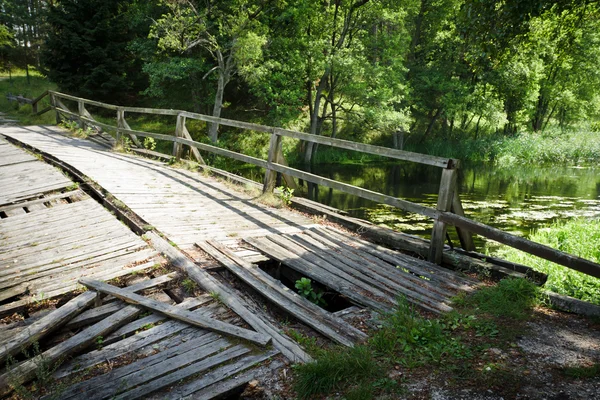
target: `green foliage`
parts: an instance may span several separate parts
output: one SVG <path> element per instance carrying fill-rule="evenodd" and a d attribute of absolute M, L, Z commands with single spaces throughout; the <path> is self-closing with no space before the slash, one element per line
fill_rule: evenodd
<path fill-rule="evenodd" d="M 156 148 L 156 142 L 153 138 L 149 137 L 145 137 L 143 143 L 144 148 L 150 150 L 155 150 Z"/>
<path fill-rule="evenodd" d="M 280 186 L 276 188 L 275 189 L 279 192 L 277 195 L 280 200 L 287 206 L 291 205 L 291 200 L 293 197 L 294 189 L 288 187 Z"/>
<path fill-rule="evenodd" d="M 128 44 L 137 34 L 128 26 L 128 8 L 132 3 L 126 0 L 67 0 L 49 4 L 47 16 L 49 30 L 43 57 L 50 79 L 58 84 L 61 90 L 84 97 L 115 102 L 115 96 L 131 93 L 137 89 L 133 86 L 137 81 L 136 73 L 141 68 L 127 48 Z"/>
<path fill-rule="evenodd" d="M 548 274 L 548 280 L 543 287 L 557 293 L 569 296 L 600 305 L 600 279 L 570 269 L 508 247 L 504 247 L 498 250 L 498 255 L 508 260 L 530 266 L 536 270 Z M 588 259 L 597 263 L 600 262 L 600 221 L 596 219 L 575 219 L 565 222 L 558 222 L 544 228 L 539 229 L 530 236 L 531 240 L 580 257 Z"/>
<path fill-rule="evenodd" d="M 568 367 L 563 370 L 564 374 L 569 377 L 580 379 L 585 378 L 591 378 L 595 377 L 600 376 L 600 363 L 596 363 L 590 366 Z"/>
<path fill-rule="evenodd" d="M 21 351 L 25 358 L 33 360 L 36 366 L 35 371 L 35 377 L 33 382 L 29 387 L 25 387 L 21 382 L 18 372 L 14 370 L 18 367 L 17 361 L 10 356 L 7 360 L 7 366 L 8 382 L 13 388 L 19 399 L 32 400 L 42 398 L 51 400 L 56 399 L 60 399 L 62 394 L 68 386 L 64 383 L 57 383 L 53 375 L 63 362 L 62 358 L 53 364 L 48 361 L 41 350 L 38 342 L 34 342 L 30 350 L 24 349 Z"/>
<path fill-rule="evenodd" d="M 295 365 L 296 378 L 294 382 L 294 388 L 300 399 L 311 399 L 318 394 L 327 393 L 340 388 L 344 388 L 357 383 L 380 376 L 383 372 L 368 347 L 362 346 L 356 346 L 352 348 L 338 349 L 334 351 L 324 351 L 317 355 L 314 362 Z"/>
<path fill-rule="evenodd" d="M 196 282 L 188 278 L 187 278 L 182 281 L 182 285 L 186 292 L 190 293 L 194 293 L 193 292 L 197 286 Z"/>
<path fill-rule="evenodd" d="M 322 306 L 327 306 L 327 302 L 322 298 L 323 294 L 322 292 L 317 293 L 312 286 L 312 282 L 310 279 L 303 277 L 295 282 L 295 287 L 300 295 L 305 298 L 317 305 Z"/>
<path fill-rule="evenodd" d="M 503 279 L 494 286 L 482 288 L 470 296 L 461 299 L 458 303 L 467 307 L 472 307 L 479 312 L 498 317 L 517 319 L 523 319 L 527 317 L 533 307 L 539 303 L 539 288 L 527 279 L 518 279 Z"/>
<path fill-rule="evenodd" d="M 390 357 L 394 357 L 396 361 L 410 367 L 428 364 L 436 364 L 453 363 L 458 359 L 467 358 L 471 354 L 466 346 L 457 338 L 451 335 L 447 325 L 441 319 L 427 319 L 423 318 L 413 311 L 410 305 L 404 300 L 400 300 L 398 304 L 396 311 L 386 317 L 382 328 L 374 333 L 370 341 L 371 346 L 378 354 Z M 455 320 L 455 329 L 459 326 Z"/>

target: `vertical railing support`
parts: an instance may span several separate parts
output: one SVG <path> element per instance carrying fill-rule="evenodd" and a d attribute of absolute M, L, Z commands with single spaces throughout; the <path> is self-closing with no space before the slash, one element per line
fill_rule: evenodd
<path fill-rule="evenodd" d="M 121 128 L 125 128 L 124 123 L 125 119 L 124 114 L 124 110 L 121 108 L 117 108 L 117 124 L 116 137 L 117 143 L 121 144 L 122 142 L 122 137 Z"/>
<path fill-rule="evenodd" d="M 57 109 L 56 98 L 56 97 L 52 92 L 50 95 L 50 101 L 51 105 L 55 111 L 55 120 L 57 125 L 60 124 L 61 120 L 60 115 Z"/>
<path fill-rule="evenodd" d="M 456 229 L 459 239 L 462 248 L 467 251 L 475 251 L 475 247 L 472 236 L 472 233 L 465 229 L 460 227 L 456 226 Z M 465 216 L 463 207 L 458 192 L 458 188 L 456 188 L 454 192 L 451 210 L 453 213 L 463 217 Z"/>
<path fill-rule="evenodd" d="M 83 100 L 78 100 L 78 110 L 79 122 L 79 126 L 81 129 L 85 129 L 85 123 L 81 117 L 85 116 L 85 106 Z"/>
<path fill-rule="evenodd" d="M 178 114 L 177 118 L 175 134 L 176 138 L 182 138 L 184 135 L 183 131 L 185 124 L 185 116 Z M 181 143 L 175 141 L 173 144 L 173 156 L 178 160 L 181 158 L 183 147 Z"/>
<path fill-rule="evenodd" d="M 456 189 L 457 171 L 455 168 L 447 168 L 443 170 L 441 180 L 438 198 L 437 210 L 441 212 L 446 212 L 451 210 L 454 193 Z M 446 224 L 438 219 L 435 219 L 431 237 L 428 261 L 438 264 L 441 264 L 447 227 Z"/>
<path fill-rule="evenodd" d="M 268 156 L 267 164 L 276 163 L 279 151 L 281 144 L 281 136 L 278 134 L 276 129 L 274 129 L 271 135 Z M 267 167 L 265 173 L 263 189 L 263 193 L 272 192 L 275 186 L 277 174 L 276 172 Z"/>

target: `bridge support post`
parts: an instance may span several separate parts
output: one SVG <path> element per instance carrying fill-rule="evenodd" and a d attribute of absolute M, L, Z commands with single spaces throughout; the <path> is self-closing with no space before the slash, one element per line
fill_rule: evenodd
<path fill-rule="evenodd" d="M 274 130 L 271 135 L 268 156 L 267 164 L 276 163 L 277 161 L 278 154 L 281 146 L 281 136 Z M 277 173 L 271 169 L 268 166 L 265 173 L 263 189 L 263 193 L 272 192 L 275 186 L 276 181 Z"/>
<path fill-rule="evenodd" d="M 122 141 L 122 135 L 121 128 L 124 128 L 124 110 L 118 107 L 117 112 L 117 120 L 116 139 L 117 143 L 121 143 Z"/>
<path fill-rule="evenodd" d="M 438 197 L 437 210 L 441 212 L 451 211 L 452 203 L 456 189 L 457 171 L 455 168 L 445 168 L 442 173 L 442 175 Z M 434 224 L 431 237 L 428 260 L 437 264 L 441 264 L 442 260 L 445 239 L 447 228 L 446 224 L 438 218 L 436 218 Z"/>
<path fill-rule="evenodd" d="M 175 134 L 176 138 L 183 138 L 184 136 L 185 116 L 179 114 L 177 117 L 176 127 Z M 178 161 L 182 155 L 183 148 L 182 144 L 175 141 L 173 144 L 173 155 Z"/>

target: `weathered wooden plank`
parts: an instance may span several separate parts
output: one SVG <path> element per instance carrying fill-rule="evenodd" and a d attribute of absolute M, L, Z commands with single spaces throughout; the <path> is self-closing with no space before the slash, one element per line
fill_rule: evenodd
<path fill-rule="evenodd" d="M 0 207 L 0 212 L 9 210 L 14 208 L 25 207 L 30 207 L 34 205 L 41 204 L 55 200 L 60 199 L 65 199 L 75 195 L 79 195 L 88 196 L 79 190 L 73 190 L 75 191 L 70 191 L 63 193 L 52 195 L 46 196 L 42 198 L 34 200 L 27 201 L 15 204 Z"/>
<path fill-rule="evenodd" d="M 426 261 L 415 258 L 367 241 L 359 237 L 353 236 L 339 230 L 330 228 L 315 228 L 305 232 L 319 240 L 328 241 L 348 251 L 353 252 L 360 253 L 360 255 L 371 259 L 371 255 L 387 262 L 393 265 L 402 266 L 417 275 L 424 276 L 431 280 L 445 284 L 458 290 L 468 290 L 469 287 L 478 285 L 481 283 L 467 276 L 463 276 L 456 272 Z M 348 245 L 349 242 L 358 247 Z"/>
<path fill-rule="evenodd" d="M 219 339 L 216 334 L 208 338 L 200 338 L 140 360 L 120 368 L 115 369 L 106 374 L 76 384 L 68 388 L 65 392 L 61 393 L 61 399 L 79 398 L 82 394 L 91 399 L 106 399 L 137 385 L 142 384 L 160 375 L 159 368 L 163 368 L 163 373 L 168 373 L 177 368 L 193 362 L 194 357 L 201 359 L 231 345 L 226 339 Z M 113 383 L 107 386 L 108 381 Z"/>
<path fill-rule="evenodd" d="M 475 247 L 472 236 L 470 232 L 460 227 L 455 227 L 458 235 L 461 246 L 465 251 L 475 251 Z M 465 215 L 461 200 L 457 189 L 454 192 L 451 209 L 452 213 L 459 215 L 464 217 Z"/>
<path fill-rule="evenodd" d="M 62 326 L 66 322 L 89 306 L 95 299 L 97 295 L 91 292 L 85 292 L 68 302 L 63 306 L 47 315 L 26 328 L 7 342 L 0 345 L 0 363 L 4 363 L 7 358 L 16 354 L 24 348 Z"/>
<path fill-rule="evenodd" d="M 204 359 L 198 362 L 192 362 L 196 359 L 189 360 L 189 365 L 174 372 L 153 380 L 146 384 L 124 393 L 115 397 L 115 400 L 131 400 L 145 397 L 149 394 L 173 384 L 193 375 L 206 371 L 228 361 L 246 354 L 251 350 L 240 345 L 238 345 Z"/>
<path fill-rule="evenodd" d="M 13 385 L 25 383 L 34 377 L 35 371 L 42 360 L 46 363 L 53 364 L 59 359 L 67 356 L 94 343 L 99 336 L 103 336 L 135 317 L 139 313 L 139 309 L 133 306 L 129 306 L 98 323 L 73 336 L 56 346 L 31 359 L 27 360 L 10 371 L 0 376 L 0 395 L 7 395 L 14 389 Z"/>
<path fill-rule="evenodd" d="M 225 364 L 209 372 L 187 384 L 176 387 L 168 393 L 160 393 L 160 399 L 165 400 L 188 398 L 196 400 L 209 400 L 223 395 L 236 388 L 247 384 L 258 376 L 258 372 L 255 368 L 249 371 L 248 370 L 276 355 L 273 351 L 262 354 L 252 355 L 245 356 L 233 363 Z M 269 364 L 269 370 L 273 373 L 285 364 L 280 361 L 275 360 Z M 234 378 L 228 379 L 234 375 Z"/>
<path fill-rule="evenodd" d="M 456 169 L 443 169 L 442 174 L 436 209 L 440 212 L 450 211 L 456 189 L 457 173 Z M 444 242 L 446 238 L 446 234 L 447 228 L 445 223 L 438 218 L 436 218 L 434 224 L 430 241 L 430 249 L 428 257 L 429 261 L 439 265 L 442 261 L 444 246 Z"/>
<path fill-rule="evenodd" d="M 131 293 L 127 291 L 102 282 L 86 279 L 81 279 L 80 283 L 91 289 L 114 296 L 129 303 L 136 304 L 154 311 L 159 312 L 168 316 L 202 328 L 223 334 L 243 339 L 262 346 L 267 345 L 272 339 L 265 335 L 209 318 L 197 316 L 192 313 L 173 306 L 169 305 Z"/>
<path fill-rule="evenodd" d="M 223 246 L 213 241 L 196 243 L 200 248 L 218 261 L 231 272 L 270 301 L 274 303 L 288 313 L 324 335 L 346 346 L 353 346 L 355 342 L 366 340 L 366 335 L 344 321 L 336 318 L 318 306 L 288 289 L 281 282 L 277 281 L 244 260 L 237 257 Z"/>
<path fill-rule="evenodd" d="M 149 232 L 147 235 L 154 248 L 161 253 L 176 267 L 181 269 L 204 290 L 209 293 L 217 293 L 221 301 L 229 307 L 242 318 L 251 326 L 258 331 L 270 335 L 273 339 L 274 345 L 289 359 L 296 362 L 309 362 L 312 358 L 294 342 L 280 332 L 278 328 L 272 325 L 267 318 L 263 318 L 259 311 L 251 312 L 243 300 L 238 297 L 233 291 L 222 284 L 205 271 L 201 270 L 197 265 L 186 257 L 162 238 L 153 232 Z"/>
<path fill-rule="evenodd" d="M 171 320 L 161 315 L 153 314 L 128 323 L 104 338 L 103 347 L 83 354 L 65 363 L 55 372 L 54 377 L 59 379 L 106 362 L 111 362 L 120 357 L 127 356 L 131 357 L 143 353 L 145 349 L 162 348 L 161 343 L 166 344 L 170 347 L 191 338 L 210 337 L 216 338 L 220 336 L 175 320 Z M 212 316 L 217 315 L 218 306 L 212 304 L 193 311 L 199 315 Z M 191 310 L 198 306 L 197 302 L 191 300 L 176 306 Z M 150 324 L 155 324 L 163 321 L 167 321 L 159 325 L 156 325 L 146 330 L 142 328 Z"/>
<path fill-rule="evenodd" d="M 533 242 L 524 238 L 516 236 L 492 227 L 455 214 L 445 212 L 439 215 L 439 219 L 449 224 L 467 229 L 469 231 L 510 246 L 536 256 L 598 278 L 600 278 L 600 265 L 589 260 L 562 252 L 545 245 Z"/>
<path fill-rule="evenodd" d="M 316 268 L 312 262 L 304 259 L 285 248 L 279 246 L 265 238 L 244 238 L 245 241 L 270 257 L 292 268 L 308 277 L 324 284 L 345 296 L 356 303 L 366 305 L 377 310 L 385 312 L 391 312 L 392 308 L 393 300 L 390 300 L 388 295 L 378 290 L 379 296 L 371 294 L 370 292 L 346 280 L 342 280 L 339 276 L 331 273 L 327 270 L 322 268 Z M 377 297 L 381 298 L 379 301 L 373 300 Z"/>
<path fill-rule="evenodd" d="M 89 310 L 87 310 L 66 323 L 65 328 L 73 328 L 96 322 L 127 306 L 121 302 L 111 302 Z M 162 275 L 156 278 L 147 280 L 127 287 L 125 289 L 133 293 L 155 288 L 167 283 L 179 277 L 179 273 L 169 273 L 171 274 Z M 104 299 L 104 302 L 111 300 L 109 299 Z"/>

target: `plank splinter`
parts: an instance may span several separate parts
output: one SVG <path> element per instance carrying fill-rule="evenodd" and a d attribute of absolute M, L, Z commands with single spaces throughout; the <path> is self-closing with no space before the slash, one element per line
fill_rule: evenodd
<path fill-rule="evenodd" d="M 110 285 L 100 281 L 88 279 L 81 279 L 79 282 L 91 289 L 100 292 L 111 295 L 131 304 L 138 305 L 163 314 L 167 316 L 199 327 L 208 330 L 226 335 L 243 339 L 262 346 L 266 345 L 272 340 L 269 336 L 249 330 L 214 319 L 200 316 L 185 310 L 139 295 L 131 293 L 126 290 Z"/>

